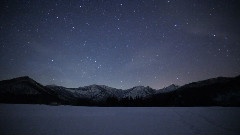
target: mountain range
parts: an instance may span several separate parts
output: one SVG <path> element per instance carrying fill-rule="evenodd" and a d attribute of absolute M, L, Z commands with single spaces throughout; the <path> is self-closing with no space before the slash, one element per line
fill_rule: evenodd
<path fill-rule="evenodd" d="M 52 85 L 43 86 L 43 85 L 35 81 L 27 76 L 6 80 L 0 81 L 0 103 L 15 103 L 38 104 L 61 105 L 74 105 L 97 106 L 240 106 L 240 76 L 234 77 L 223 77 L 213 78 L 206 80 L 191 83 L 181 86 L 175 85 L 173 84 L 169 86 L 162 89 L 157 90 L 150 87 L 138 86 L 129 89 L 123 90 L 110 87 L 103 85 L 91 85 L 83 87 L 75 88 L 68 88 L 60 86 Z"/>

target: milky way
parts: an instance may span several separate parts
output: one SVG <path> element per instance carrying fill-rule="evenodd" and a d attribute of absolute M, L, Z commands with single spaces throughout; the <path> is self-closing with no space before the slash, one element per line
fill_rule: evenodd
<path fill-rule="evenodd" d="M 45 85 L 50 84 L 54 84 L 69 87 L 75 87 L 84 86 L 92 84 L 101 84 L 124 89 L 139 85 L 149 86 L 158 89 L 169 85 L 173 83 L 181 85 L 191 82 L 218 76 L 235 76 L 240 74 L 240 9 L 238 1 L 232 0 L 122 0 L 83 0 L 75 1 L 59 0 L 55 1 L 51 0 L 1 0 L 0 5 L 0 80 L 23 76 L 28 76 Z"/>

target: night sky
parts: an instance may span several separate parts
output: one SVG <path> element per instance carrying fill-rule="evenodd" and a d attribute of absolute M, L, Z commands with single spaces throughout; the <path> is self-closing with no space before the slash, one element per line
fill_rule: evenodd
<path fill-rule="evenodd" d="M 80 0 L 76 1 L 60 0 L 55 1 L 51 0 L 1 0 L 0 5 L 0 80 L 13 78 L 26 75 L 45 85 L 50 84 L 54 84 L 69 87 L 76 87 L 94 84 L 101 84 L 117 88 L 124 89 L 139 85 L 149 86 L 153 88 L 163 88 L 173 83 L 180 85 L 209 78 L 221 76 L 227 76 L 232 77 L 240 74 L 240 11 L 239 2 L 234 0 L 118 0 Z"/>

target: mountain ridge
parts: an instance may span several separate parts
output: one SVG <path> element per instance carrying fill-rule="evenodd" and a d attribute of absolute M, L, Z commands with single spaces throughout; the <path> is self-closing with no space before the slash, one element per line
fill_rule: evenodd
<path fill-rule="evenodd" d="M 176 85 L 172 84 L 167 87 L 157 90 L 152 88 L 148 86 L 136 86 L 125 90 L 114 88 L 104 85 L 98 85 L 94 84 L 92 85 L 75 88 L 68 88 L 61 86 L 52 85 L 48 85 L 44 86 L 27 76 L 15 78 L 12 79 L 0 81 L 0 103 L 29 103 L 52 104 L 86 105 L 107 106 L 209 106 L 213 105 L 228 106 L 240 106 L 240 76 L 232 77 L 221 77 L 213 78 L 191 83 L 181 86 Z"/>

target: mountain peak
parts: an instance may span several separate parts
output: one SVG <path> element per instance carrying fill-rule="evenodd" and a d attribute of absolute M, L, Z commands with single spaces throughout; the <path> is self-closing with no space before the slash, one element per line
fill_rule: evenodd
<path fill-rule="evenodd" d="M 138 89 L 145 88 L 145 86 L 137 86 L 133 87 L 133 89 Z"/>
<path fill-rule="evenodd" d="M 0 81 L 1 82 L 3 83 L 8 82 L 15 82 L 28 81 L 35 81 L 33 79 L 28 76 L 21 76 L 23 77 L 12 78 L 14 79 L 4 80 Z"/>
<path fill-rule="evenodd" d="M 30 77 L 28 76 L 20 76 L 22 77 L 13 78 L 16 79 L 30 79 Z"/>
<path fill-rule="evenodd" d="M 161 89 L 159 89 L 159 91 L 160 93 L 165 92 L 170 92 L 175 90 L 179 88 L 181 86 L 179 86 L 175 84 L 172 84 L 168 86 Z"/>
<path fill-rule="evenodd" d="M 166 87 L 167 88 L 177 88 L 181 86 L 174 84 L 172 84 Z"/>

